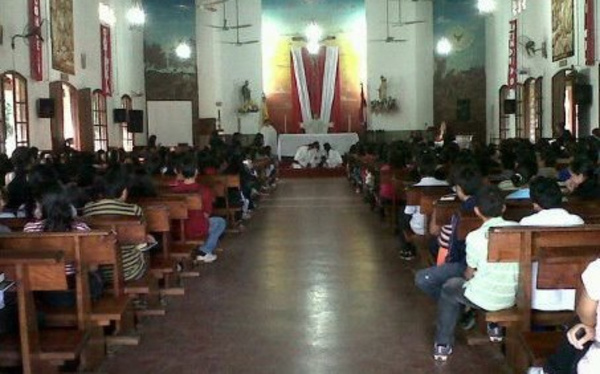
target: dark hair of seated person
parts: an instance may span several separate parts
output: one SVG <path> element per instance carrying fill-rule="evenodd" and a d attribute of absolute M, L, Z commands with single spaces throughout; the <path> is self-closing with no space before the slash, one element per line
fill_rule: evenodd
<path fill-rule="evenodd" d="M 44 194 L 41 200 L 41 210 L 44 221 L 44 231 L 49 232 L 67 232 L 71 231 L 74 220 L 73 212 L 71 202 L 64 190 L 60 189 Z"/>
<path fill-rule="evenodd" d="M 476 206 L 482 215 L 488 218 L 500 217 L 502 215 L 505 202 L 501 190 L 497 186 L 489 185 L 483 187 L 479 189 L 475 197 L 476 201 Z"/>
<path fill-rule="evenodd" d="M 129 187 L 129 175 L 122 170 L 122 168 L 118 167 L 112 169 L 107 172 L 103 179 L 103 191 L 102 195 L 106 198 L 113 199 L 117 199 L 121 197 L 123 193 L 123 191 Z"/>
<path fill-rule="evenodd" d="M 451 171 L 451 184 L 454 185 L 460 186 L 463 191 L 463 193 L 469 196 L 474 195 L 483 183 L 483 179 L 480 171 L 477 166 L 469 164 L 457 166 Z"/>
<path fill-rule="evenodd" d="M 593 177 L 595 171 L 595 167 L 592 161 L 585 157 L 577 157 L 570 163 L 570 168 L 571 172 L 575 174 L 582 175 L 587 179 Z"/>
<path fill-rule="evenodd" d="M 511 181 L 515 187 L 522 187 L 528 184 L 533 177 L 538 173 L 538 167 L 536 163 L 530 161 L 519 165 L 515 170 L 515 174 L 511 177 Z"/>
<path fill-rule="evenodd" d="M 418 170 L 421 177 L 433 177 L 437 166 L 436 157 L 432 153 L 428 152 L 420 155 L 417 160 L 418 164 Z"/>
<path fill-rule="evenodd" d="M 537 204 L 543 209 L 547 209 L 560 208 L 562 205 L 562 200 L 563 196 L 557 181 L 551 178 L 543 177 L 535 177 L 530 184 L 530 197 L 533 203 Z"/>
<path fill-rule="evenodd" d="M 181 162 L 178 166 L 178 170 L 182 175 L 183 177 L 187 179 L 192 178 L 195 176 L 197 169 L 196 164 L 190 159 L 186 159 Z"/>

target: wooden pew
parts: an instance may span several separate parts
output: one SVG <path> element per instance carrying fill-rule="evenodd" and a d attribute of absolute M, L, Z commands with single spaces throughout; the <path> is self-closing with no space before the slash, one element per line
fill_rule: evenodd
<path fill-rule="evenodd" d="M 571 227 L 502 227 L 490 229 L 488 262 L 518 262 L 520 271 L 517 298 L 515 307 L 505 311 L 486 313 L 486 320 L 507 325 L 507 358 L 517 373 L 522 373 L 531 364 L 540 364 L 548 353 L 548 346 L 540 336 L 531 332 L 531 324 L 544 322 L 555 325 L 563 324 L 574 314 L 570 311 L 562 312 L 536 312 L 531 310 L 532 274 L 532 265 L 535 261 L 540 262 L 537 281 L 539 289 L 581 289 L 581 274 L 589 262 L 600 257 L 600 249 L 597 244 L 600 240 L 600 225 L 583 225 Z M 556 340 L 558 334 L 545 336 Z"/>
<path fill-rule="evenodd" d="M 76 265 L 75 284 L 76 310 L 70 310 L 66 308 L 47 308 L 47 323 L 55 325 L 74 325 L 81 331 L 90 331 L 90 341 L 83 356 L 84 366 L 90 368 L 98 367 L 105 353 L 105 341 L 102 328 L 112 322 L 116 324 L 114 333 L 120 335 L 123 327 L 130 325 L 128 316 L 129 308 L 129 299 L 124 295 L 121 263 L 115 234 L 97 231 L 90 232 L 44 233 L 9 233 L 0 235 L 0 251 L 16 249 L 26 251 L 31 248 L 42 248 L 46 250 L 59 250 L 64 252 L 65 261 Z M 101 301 L 92 305 L 89 293 L 88 278 L 88 269 L 92 269 L 100 265 L 108 265 L 115 269 L 115 275 L 112 289 L 106 291 Z"/>
<path fill-rule="evenodd" d="M 5 249 L 0 251 L 0 267 L 7 277 L 16 281 L 19 325 L 19 336 L 0 336 L 0 367 L 22 366 L 23 373 L 27 374 L 44 373 L 58 373 L 60 368 L 65 362 L 77 360 L 82 352 L 89 337 L 86 330 L 66 329 L 39 330 L 35 304 L 33 298 L 33 291 L 52 291 L 68 289 L 64 268 L 64 253 L 60 251 L 39 249 L 35 250 L 17 250 Z"/>
<path fill-rule="evenodd" d="M 229 198 L 229 189 L 236 189 L 241 192 L 241 182 L 239 174 L 229 174 L 225 175 L 203 175 L 198 177 L 197 179 L 199 183 L 212 189 L 216 199 L 221 198 L 224 203 L 224 207 L 215 207 L 212 214 L 226 218 L 228 222 L 228 231 L 233 232 L 241 232 L 240 228 L 236 219 L 236 215 L 242 211 L 242 205 L 232 203 Z"/>

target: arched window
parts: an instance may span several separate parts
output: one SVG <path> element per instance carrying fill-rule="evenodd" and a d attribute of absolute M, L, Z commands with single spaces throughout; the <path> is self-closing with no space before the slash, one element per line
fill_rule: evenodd
<path fill-rule="evenodd" d="M 575 102 L 573 89 L 575 77 L 570 70 L 564 69 L 555 74 L 552 79 L 552 114 L 553 136 L 556 136 L 556 131 L 560 126 L 564 125 L 566 129 L 570 131 L 572 135 L 576 137 L 578 134 L 578 118 L 577 113 L 578 107 Z"/>
<path fill-rule="evenodd" d="M 515 138 L 526 138 L 525 129 L 526 116 L 525 113 L 526 104 L 525 101 L 525 92 L 524 85 L 519 82 L 516 86 L 516 102 L 515 125 Z"/>
<path fill-rule="evenodd" d="M 500 141 L 508 138 L 509 134 L 509 115 L 505 113 L 505 100 L 508 99 L 509 91 L 510 91 L 507 85 L 500 86 L 499 93 L 499 139 Z"/>
<path fill-rule="evenodd" d="M 27 80 L 20 74 L 16 72 L 8 72 L 0 76 L 1 87 L 0 100 L 0 131 L 0 150 L 10 156 L 16 147 L 23 146 L 29 146 L 29 128 L 28 105 Z"/>
<path fill-rule="evenodd" d="M 94 151 L 102 150 L 107 151 L 108 149 L 108 130 L 107 119 L 106 98 L 101 90 L 95 90 L 92 95 L 92 117 L 94 129 Z"/>
<path fill-rule="evenodd" d="M 134 133 L 128 131 L 128 122 L 124 122 L 120 124 L 121 128 L 122 138 L 122 146 L 125 151 L 130 152 L 132 151 L 135 144 L 134 141 Z M 126 109 L 129 117 L 129 113 L 132 109 L 132 100 L 130 96 L 126 95 L 121 97 L 121 108 Z"/>

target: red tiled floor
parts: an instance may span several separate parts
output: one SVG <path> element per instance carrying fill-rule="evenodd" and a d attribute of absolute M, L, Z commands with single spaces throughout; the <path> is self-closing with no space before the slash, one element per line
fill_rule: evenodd
<path fill-rule="evenodd" d="M 435 306 L 413 286 L 414 265 L 400 260 L 397 256 L 393 235 L 381 228 L 378 219 L 342 179 L 284 180 L 277 191 L 263 203 L 244 234 L 228 237 L 224 242 L 225 251 L 214 264 L 203 265 L 201 278 L 186 281 L 186 296 L 172 299 L 166 317 L 151 319 L 143 327 L 141 345 L 123 349 L 105 363 L 104 370 L 109 373 L 455 373 L 507 373 L 501 354 L 493 347 L 470 347 L 460 342 L 448 363 L 438 366 L 430 356 L 432 341 Z"/>

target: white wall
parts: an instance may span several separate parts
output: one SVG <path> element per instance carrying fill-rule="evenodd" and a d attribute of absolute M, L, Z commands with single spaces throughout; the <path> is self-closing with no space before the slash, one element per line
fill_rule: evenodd
<path fill-rule="evenodd" d="M 30 79 L 29 58 L 29 49 L 22 39 L 17 39 L 15 51 L 11 50 L 10 39 L 12 35 L 21 34 L 28 23 L 28 1 L 0 0 L 0 24 L 4 29 L 4 42 L 0 47 L 0 73 L 9 70 L 16 70 L 28 79 L 29 116 L 30 126 L 30 144 L 41 149 L 51 149 L 50 120 L 37 118 L 36 109 L 37 99 L 49 97 L 49 83 L 61 79 L 61 73 L 51 68 L 50 1 L 43 1 L 42 18 L 46 20 L 43 33 L 45 37 L 43 54 L 44 68 L 44 80 L 36 83 Z M 141 32 L 129 30 L 124 14 L 131 4 L 131 0 L 103 0 L 103 2 L 112 6 L 116 13 L 117 23 L 112 29 L 114 90 L 113 98 L 108 98 L 109 146 L 121 146 L 121 138 L 118 126 L 112 123 L 112 105 L 120 105 L 120 95 L 127 94 L 132 96 L 132 91 L 143 92 L 144 88 L 143 55 L 143 40 Z M 74 32 L 75 36 L 75 75 L 70 75 L 68 81 L 78 89 L 88 88 L 95 89 L 101 88 L 100 52 L 100 35 L 98 13 L 99 0 L 73 1 Z M 134 108 L 145 109 L 145 97 L 134 98 Z M 81 66 L 81 53 L 86 53 L 86 69 Z M 145 135 L 137 135 L 140 145 L 145 141 Z"/>
<path fill-rule="evenodd" d="M 574 66 L 576 70 L 589 69 L 590 77 L 590 83 L 594 85 L 593 103 L 589 109 L 590 124 L 592 128 L 598 126 L 598 72 L 597 57 L 595 66 L 585 67 L 585 50 L 583 24 L 584 20 L 584 0 L 575 0 L 575 55 L 567 59 L 565 66 L 559 66 L 559 62 L 552 62 L 551 1 L 528 1 L 527 9 L 516 17 L 518 21 L 518 34 L 520 38 L 526 36 L 535 41 L 538 47 L 543 40 L 547 42 L 548 59 L 544 59 L 540 56 L 529 57 L 522 46 L 518 46 L 518 64 L 519 70 L 525 70 L 529 73 L 519 75 L 519 82 L 523 82 L 530 77 L 543 77 L 543 136 L 550 137 L 552 133 L 552 78 L 555 73 L 567 67 Z M 487 83 L 487 106 L 488 134 L 492 137 L 498 137 L 498 91 L 501 85 L 506 84 L 508 71 L 508 43 L 509 21 L 513 18 L 510 1 L 497 1 L 497 11 L 487 18 L 486 25 L 487 51 L 486 65 Z M 600 18 L 600 9 L 596 7 L 596 18 Z M 598 55 L 600 43 L 597 42 L 596 50 Z"/>
<path fill-rule="evenodd" d="M 433 12 L 432 3 L 427 1 L 416 2 L 402 1 L 402 20 L 427 20 L 424 24 L 409 25 L 401 27 L 390 27 L 390 34 L 395 37 L 409 40 L 404 43 L 377 43 L 369 41 L 367 45 L 368 95 L 370 100 L 377 98 L 381 75 L 386 76 L 388 83 L 388 95 L 397 99 L 400 111 L 390 114 L 370 114 L 369 119 L 370 129 L 391 131 L 404 130 L 425 129 L 425 123 L 432 124 L 433 120 L 433 76 L 434 72 L 433 45 Z M 382 39 L 386 38 L 386 11 L 385 0 L 366 0 L 367 34 L 367 40 Z M 398 22 L 398 3 L 390 0 L 390 22 Z"/>

